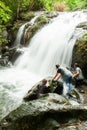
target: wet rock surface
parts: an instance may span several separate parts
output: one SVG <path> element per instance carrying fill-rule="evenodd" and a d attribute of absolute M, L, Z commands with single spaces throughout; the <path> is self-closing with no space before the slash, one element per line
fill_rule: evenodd
<path fill-rule="evenodd" d="M 76 28 L 76 30 L 80 31 L 81 33 L 79 37 L 77 39 L 75 45 L 73 49 L 72 62 L 72 66 L 75 62 L 78 63 L 83 72 L 85 78 L 87 79 L 87 68 L 86 70 L 87 62 L 86 58 L 87 56 L 87 22 L 82 22 L 84 23 L 80 23 Z"/>
<path fill-rule="evenodd" d="M 39 130 L 37 129 L 42 130 L 78 130 L 76 129 L 80 130 L 84 129 L 85 130 L 87 129 L 87 121 L 86 123 L 87 117 L 87 99 L 86 101 L 87 94 L 87 90 L 86 86 L 82 86 L 82 88 L 78 89 L 81 93 L 79 94 L 83 95 L 84 99 L 85 99 L 83 103 L 73 104 L 70 100 L 75 101 L 71 98 L 66 98 L 61 95 L 59 95 L 55 93 L 49 93 L 38 99 L 30 101 L 25 102 L 24 100 L 22 104 L 17 109 L 13 111 L 6 117 L 1 121 L 1 128 L 9 130 Z M 84 91 L 81 91 L 82 90 Z"/>

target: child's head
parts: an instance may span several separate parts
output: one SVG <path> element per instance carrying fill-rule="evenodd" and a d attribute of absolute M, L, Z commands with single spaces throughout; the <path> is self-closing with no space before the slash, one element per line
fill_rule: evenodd
<path fill-rule="evenodd" d="M 42 82 L 43 85 L 46 85 L 47 81 L 46 79 L 43 79 Z"/>

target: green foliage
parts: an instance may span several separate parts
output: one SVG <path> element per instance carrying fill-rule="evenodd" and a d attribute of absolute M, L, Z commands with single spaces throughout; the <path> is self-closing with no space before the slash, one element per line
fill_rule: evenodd
<path fill-rule="evenodd" d="M 86 32 L 83 36 L 84 40 L 87 41 L 87 34 Z"/>
<path fill-rule="evenodd" d="M 31 11 L 33 10 L 37 11 L 35 10 L 46 10 L 50 11 L 51 10 L 55 10 L 56 8 L 53 7 L 56 5 L 58 6 L 56 6 L 58 10 L 59 7 L 60 8 L 65 8 L 60 11 L 66 10 L 65 9 L 66 7 L 63 7 L 63 4 L 61 5 L 60 3 L 64 3 L 65 6 L 67 5 L 69 10 L 73 10 L 78 9 L 78 8 L 83 9 L 87 8 L 87 0 L 4 0 L 4 3 L 3 0 L 1 0 L 0 3 L 0 24 L 5 24 L 11 20 L 14 21 L 15 19 L 20 17 L 20 12 L 23 12 L 27 10 Z"/>
<path fill-rule="evenodd" d="M 36 1 L 35 1 L 33 6 L 32 9 L 35 10 L 42 10 L 40 9 L 44 8 L 44 0 L 38 0 Z"/>
<path fill-rule="evenodd" d="M 82 9 L 87 8 L 87 0 L 38 0 L 34 2 L 34 4 L 33 9 L 37 10 L 40 9 L 53 10 L 54 9 L 54 5 L 62 2 L 63 3 L 68 6 L 69 10 L 74 10 L 78 8 Z"/>
<path fill-rule="evenodd" d="M 18 1 L 19 7 L 20 12 L 21 11 L 32 10 L 33 4 L 34 4 L 34 0 L 20 0 L 20 3 L 19 0 Z M 17 7 L 18 9 L 18 6 Z"/>
<path fill-rule="evenodd" d="M 55 1 L 56 0 L 52 1 L 54 0 L 49 0 L 51 1 L 44 0 L 44 4 L 46 9 L 49 10 L 53 10 L 54 1 Z"/>
<path fill-rule="evenodd" d="M 22 2 L 20 1 L 22 0 L 4 0 L 4 2 L 10 9 L 12 11 L 12 15 L 13 19 L 15 19 L 17 15 L 17 9 L 19 5 L 18 1 Z M 3 1 L 3 0 L 2 0 L 2 1 Z"/>
<path fill-rule="evenodd" d="M 43 10 L 44 9 L 49 10 L 53 10 L 53 4 L 55 0 L 38 0 L 34 2 L 33 7 L 34 10 Z"/>
<path fill-rule="evenodd" d="M 13 20 L 17 18 L 19 18 L 20 11 L 21 12 L 28 10 L 30 7 L 30 10 L 32 10 L 33 0 L 4 0 L 4 1 L 4 3 L 9 7 L 12 12 Z M 3 1 L 3 0 L 0 0 L 2 1 Z"/>
<path fill-rule="evenodd" d="M 22 13 L 21 16 L 24 20 L 30 20 L 35 16 L 33 12 L 32 11 L 27 13 Z"/>
<path fill-rule="evenodd" d="M 22 2 L 21 9 L 23 10 L 27 10 L 25 9 L 29 8 L 30 3 L 31 4 L 30 0 L 23 0 Z"/>
<path fill-rule="evenodd" d="M 86 8 L 87 4 L 86 0 L 81 1 L 83 0 L 65 0 L 65 2 L 68 6 L 70 11 L 71 10 L 74 10 L 79 8 L 80 9 Z"/>
<path fill-rule="evenodd" d="M 9 8 L 9 7 L 5 5 L 5 3 L 0 1 L 0 24 L 5 24 L 9 22 L 11 20 L 12 16 L 12 12 Z"/>

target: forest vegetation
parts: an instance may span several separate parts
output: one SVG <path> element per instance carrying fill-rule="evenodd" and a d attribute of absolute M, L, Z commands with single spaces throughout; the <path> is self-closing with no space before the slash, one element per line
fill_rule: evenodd
<path fill-rule="evenodd" d="M 79 9 L 86 9 L 87 7 L 87 1 L 85 0 L 3 0 L 5 1 L 1 0 L 0 1 L 0 24 L 6 24 L 13 21 L 19 17 L 20 12 L 26 11 L 28 10 L 32 11 L 31 10 L 35 11 L 40 10 L 45 10 L 52 11 L 50 10 L 65 11 L 71 11 Z"/>

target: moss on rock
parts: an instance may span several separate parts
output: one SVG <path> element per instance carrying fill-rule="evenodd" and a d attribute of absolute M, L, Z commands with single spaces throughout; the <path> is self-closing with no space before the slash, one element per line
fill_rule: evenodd
<path fill-rule="evenodd" d="M 46 16 L 42 15 L 38 17 L 35 22 L 42 25 L 48 23 L 48 20 Z"/>
<path fill-rule="evenodd" d="M 87 22 L 83 22 L 83 23 L 78 24 L 77 28 L 80 28 L 87 29 Z"/>
<path fill-rule="evenodd" d="M 87 77 L 87 67 L 86 69 L 87 65 L 87 34 L 84 34 L 82 38 L 78 39 L 74 48 L 73 53 L 73 58 L 72 56 L 73 61 L 78 63 L 82 70 L 85 77 L 86 79 Z"/>
<path fill-rule="evenodd" d="M 34 12 L 26 12 L 28 13 L 24 13 L 20 14 L 21 19 L 26 20 L 26 21 L 29 20 L 29 21 L 35 16 Z"/>
<path fill-rule="evenodd" d="M 5 26 L 1 25 L 0 26 L 0 35 L 1 33 L 0 38 L 0 48 L 1 50 L 1 46 L 4 44 L 8 43 L 7 37 L 8 35 L 8 33 Z"/>

